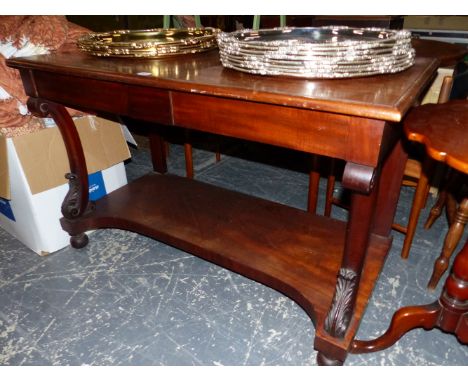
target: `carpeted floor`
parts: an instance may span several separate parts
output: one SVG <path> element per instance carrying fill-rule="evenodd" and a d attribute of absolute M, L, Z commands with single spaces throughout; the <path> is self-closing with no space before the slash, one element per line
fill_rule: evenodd
<path fill-rule="evenodd" d="M 313 349 L 314 328 L 309 318 L 296 303 L 276 291 L 183 252 L 135 233 L 111 229 L 97 231 L 90 235 L 90 244 L 82 250 L 67 248 L 45 257 L 39 257 L 0 228 L 0 365 L 316 365 L 316 353 Z M 395 232 L 392 249 L 361 324 L 357 337 L 361 339 L 373 338 L 386 330 L 393 312 L 401 306 L 430 303 L 438 297 L 442 284 L 432 293 L 425 288 L 435 258 L 438 254 L 447 230 L 447 223 L 441 217 L 429 231 L 418 229 L 408 261 L 400 259 L 403 235 Z M 308 177 L 300 168 L 289 168 L 281 151 L 271 148 L 244 145 L 241 151 L 223 154 L 221 162 L 215 162 L 213 152 L 195 150 L 194 158 L 196 179 L 304 209 L 307 197 Z M 345 365 L 468 365 L 468 346 L 463 346 L 452 336 L 437 330 L 427 331 L 419 329 L 409 333 L 392 347 L 384 351 L 365 355 L 349 355 Z M 133 158 L 126 167 L 129 181 L 151 170 L 148 151 L 133 150 Z M 185 175 L 182 146 L 171 145 L 168 171 Z M 408 216 L 413 189 L 403 187 L 396 219 L 403 222 Z M 347 213 L 336 206 L 333 211 L 335 216 L 344 219 Z M 322 182 L 319 204 L 322 213 L 325 184 Z M 434 199 L 430 199 L 421 219 L 425 218 Z"/>

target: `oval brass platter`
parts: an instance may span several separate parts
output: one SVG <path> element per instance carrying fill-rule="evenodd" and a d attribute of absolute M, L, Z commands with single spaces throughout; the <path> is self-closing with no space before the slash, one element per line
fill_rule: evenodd
<path fill-rule="evenodd" d="M 182 55 L 207 51 L 217 47 L 216 36 L 220 29 L 212 28 L 162 29 L 131 30 L 117 30 L 99 33 L 90 33 L 79 38 L 77 44 L 80 49 L 92 55 L 105 57 L 159 58 L 169 56 Z"/>

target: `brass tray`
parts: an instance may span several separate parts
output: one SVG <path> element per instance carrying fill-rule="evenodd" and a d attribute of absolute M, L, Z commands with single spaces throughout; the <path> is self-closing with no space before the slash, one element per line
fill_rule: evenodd
<path fill-rule="evenodd" d="M 103 57 L 159 58 L 170 56 L 189 54 L 202 52 L 217 48 L 216 36 L 221 30 L 213 28 L 161 29 L 131 30 L 120 30 L 98 33 L 90 33 L 79 38 L 77 42 L 79 49 L 92 55 Z"/>
<path fill-rule="evenodd" d="M 406 69 L 413 65 L 415 54 L 411 44 L 411 32 L 403 30 L 393 30 L 374 28 L 353 28 L 341 26 L 330 26 L 326 27 L 293 28 L 289 27 L 255 30 L 245 30 L 228 33 L 220 32 L 217 36 L 221 62 L 225 67 L 248 73 L 266 75 L 289 76 L 307 78 L 337 78 L 358 77 L 389 73 L 395 73 Z"/>

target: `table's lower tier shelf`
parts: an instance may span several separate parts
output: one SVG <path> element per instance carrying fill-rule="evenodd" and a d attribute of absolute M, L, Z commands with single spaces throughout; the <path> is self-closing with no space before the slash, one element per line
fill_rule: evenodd
<path fill-rule="evenodd" d="M 188 179 L 170 175 L 149 174 L 109 194 L 97 202 L 95 212 L 73 221 L 62 219 L 62 227 L 72 235 L 98 228 L 120 228 L 140 233 L 188 252 L 276 289 L 296 301 L 308 314 L 316 325 L 316 335 L 346 352 L 356 332 L 364 310 L 382 266 L 390 244 L 388 239 L 373 236 L 364 268 L 355 313 L 346 337 L 340 340 L 328 337 L 322 328 L 332 300 L 343 254 L 346 223 L 312 214 L 287 206 Z"/>

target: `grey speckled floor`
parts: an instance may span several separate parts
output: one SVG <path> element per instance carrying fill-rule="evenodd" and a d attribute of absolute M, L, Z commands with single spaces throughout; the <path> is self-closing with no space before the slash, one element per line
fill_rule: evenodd
<path fill-rule="evenodd" d="M 290 299 L 269 288 L 190 255 L 138 234 L 112 229 L 93 232 L 88 247 L 81 250 L 67 248 L 43 258 L 37 256 L 0 228 L 0 365 L 315 365 L 316 354 L 313 349 L 314 327 L 305 312 Z M 408 262 L 399 258 L 403 236 L 395 232 L 394 244 L 362 322 L 358 335 L 362 339 L 375 337 L 386 329 L 393 312 L 401 306 L 428 303 L 437 298 L 440 289 L 430 294 L 425 288 L 433 261 L 440 249 L 447 229 L 444 219 L 439 219 L 430 231 L 418 230 Z M 246 153 L 256 152 L 275 159 L 275 165 L 248 160 L 248 156 L 224 155 L 220 163 L 215 163 L 213 153 L 199 150 L 195 152 L 196 177 L 201 180 L 305 209 L 308 177 L 304 172 L 279 166 L 282 156 L 272 149 L 245 149 Z M 460 345 L 454 337 L 438 330 L 428 331 L 418 329 L 409 333 L 392 347 L 384 351 L 366 355 L 349 355 L 346 365 L 468 365 L 468 347 Z M 133 151 L 133 161 L 127 165 L 128 178 L 132 179 L 146 173 L 150 168 L 148 153 L 143 150 Z M 184 175 L 184 164 L 181 146 L 172 146 L 169 162 L 171 172 Z M 403 188 L 397 217 L 401 221 L 407 218 L 412 190 Z M 334 214 L 344 218 L 345 212 L 335 207 Z M 426 209 L 421 220 L 428 214 Z"/>

